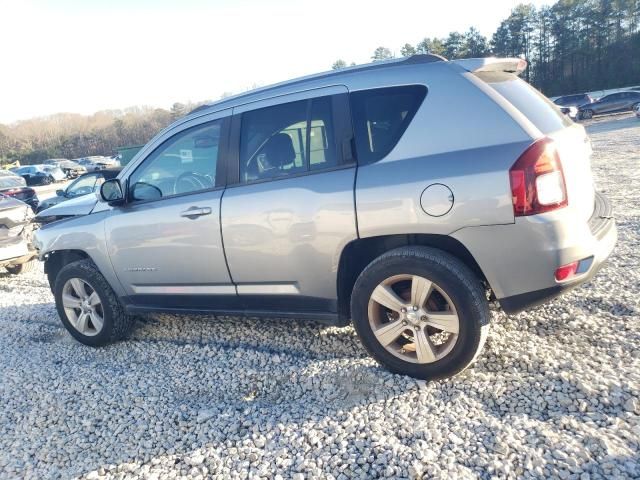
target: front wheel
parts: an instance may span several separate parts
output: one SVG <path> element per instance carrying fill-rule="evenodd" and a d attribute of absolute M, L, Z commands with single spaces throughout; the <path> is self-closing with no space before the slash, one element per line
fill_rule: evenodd
<path fill-rule="evenodd" d="M 124 338 L 131 328 L 134 322 L 134 317 L 126 314 L 115 293 L 94 264 L 89 260 L 81 260 L 69 264 L 62 268 L 56 278 L 54 292 L 57 310 L 64 326 L 74 338 L 83 344 L 96 347 L 105 345 Z"/>
<path fill-rule="evenodd" d="M 383 254 L 366 267 L 357 280 L 353 290 L 351 307 L 354 326 L 363 344 L 374 359 L 393 372 L 423 379 L 432 380 L 450 377 L 462 371 L 472 364 L 481 351 L 488 334 L 490 316 L 485 292 L 481 283 L 469 268 L 453 256 L 442 251 L 426 247 L 402 247 Z"/>

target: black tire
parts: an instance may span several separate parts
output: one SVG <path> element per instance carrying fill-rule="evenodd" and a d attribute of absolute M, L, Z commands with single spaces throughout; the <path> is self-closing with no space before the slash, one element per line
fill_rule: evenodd
<path fill-rule="evenodd" d="M 125 338 L 130 331 L 135 320 L 133 316 L 128 315 L 110 286 L 98 269 L 90 260 L 79 260 L 63 267 L 58 274 L 55 281 L 54 293 L 56 308 L 64 326 L 75 339 L 88 346 L 97 347 L 106 345 Z M 99 296 L 102 304 L 104 324 L 101 331 L 93 336 L 87 336 L 78 331 L 69 321 L 62 303 L 62 294 L 65 283 L 72 278 L 79 278 L 88 283 Z"/>
<path fill-rule="evenodd" d="M 481 282 L 468 267 L 452 255 L 437 249 L 426 247 L 401 247 L 385 253 L 369 264 L 359 276 L 354 287 L 351 303 L 352 320 L 361 342 L 374 359 L 392 372 L 427 380 L 433 380 L 451 377 L 461 372 L 474 362 L 481 351 L 488 334 L 490 314 L 485 291 Z M 400 274 L 418 275 L 433 281 L 444 290 L 454 304 L 459 320 L 459 331 L 457 340 L 450 352 L 442 358 L 431 363 L 413 363 L 399 358 L 388 351 L 377 339 L 369 322 L 368 309 L 369 300 L 374 289 L 387 278 Z"/>
<path fill-rule="evenodd" d="M 593 110 L 587 109 L 582 112 L 582 117 L 580 118 L 587 120 L 592 119 L 594 114 Z"/>
<path fill-rule="evenodd" d="M 29 261 L 21 264 L 13 265 L 8 265 L 4 267 L 9 273 L 13 275 L 17 275 L 30 272 L 34 270 L 37 263 L 34 259 Z"/>

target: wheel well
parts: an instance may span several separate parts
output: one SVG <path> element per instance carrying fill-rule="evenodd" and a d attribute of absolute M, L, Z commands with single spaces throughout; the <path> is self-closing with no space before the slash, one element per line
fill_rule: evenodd
<path fill-rule="evenodd" d="M 379 256 L 388 251 L 399 247 L 411 245 L 420 246 L 427 246 L 442 250 L 456 257 L 474 272 L 483 282 L 488 283 L 481 269 L 467 248 L 457 240 L 447 235 L 417 234 L 409 234 L 405 235 L 395 235 L 374 237 L 354 240 L 343 249 L 339 262 L 337 286 L 338 300 L 338 313 L 342 323 L 346 323 L 350 317 L 350 304 L 353 287 L 359 275 L 369 263 Z"/>
<path fill-rule="evenodd" d="M 44 270 L 47 275 L 50 287 L 53 293 L 55 281 L 60 270 L 66 265 L 75 261 L 85 259 L 90 259 L 86 252 L 79 250 L 62 250 L 58 251 L 54 251 L 48 254 L 45 259 Z"/>

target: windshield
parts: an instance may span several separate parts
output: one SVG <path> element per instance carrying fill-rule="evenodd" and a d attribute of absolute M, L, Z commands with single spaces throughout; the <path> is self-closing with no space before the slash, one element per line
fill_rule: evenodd
<path fill-rule="evenodd" d="M 96 182 L 97 178 L 97 175 L 87 175 L 79 178 L 70 185 L 69 186 L 66 191 L 66 195 L 70 197 L 80 196 L 85 195 L 91 193 L 95 191 L 97 185 L 100 185 Z"/>

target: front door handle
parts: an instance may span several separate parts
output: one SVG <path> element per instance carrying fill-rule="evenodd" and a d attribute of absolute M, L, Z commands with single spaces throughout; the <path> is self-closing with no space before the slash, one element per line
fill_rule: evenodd
<path fill-rule="evenodd" d="M 199 216 L 208 215 L 212 213 L 212 209 L 209 207 L 199 207 L 193 206 L 180 213 L 180 216 L 185 217 L 191 219 L 195 219 L 199 217 Z"/>

